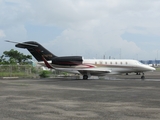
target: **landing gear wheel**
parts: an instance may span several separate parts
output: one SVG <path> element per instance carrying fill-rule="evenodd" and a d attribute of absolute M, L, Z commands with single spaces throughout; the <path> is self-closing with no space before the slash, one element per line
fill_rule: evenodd
<path fill-rule="evenodd" d="M 145 78 L 144 73 L 143 74 L 141 77 L 142 80 L 146 79 Z"/>
<path fill-rule="evenodd" d="M 145 76 L 141 76 L 141 79 L 144 80 L 145 78 Z"/>
<path fill-rule="evenodd" d="M 86 80 L 88 79 L 88 75 L 83 75 L 83 79 Z"/>

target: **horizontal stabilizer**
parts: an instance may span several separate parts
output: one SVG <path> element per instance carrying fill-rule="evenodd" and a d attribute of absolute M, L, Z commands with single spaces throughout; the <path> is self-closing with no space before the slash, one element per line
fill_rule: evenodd
<path fill-rule="evenodd" d="M 27 48 L 23 46 L 25 46 L 38 47 L 38 45 L 30 44 L 23 42 L 25 43 L 14 42 L 16 41 L 4 40 L 7 42 L 14 43 L 18 45 L 18 46 L 15 47 L 25 48 Z"/>

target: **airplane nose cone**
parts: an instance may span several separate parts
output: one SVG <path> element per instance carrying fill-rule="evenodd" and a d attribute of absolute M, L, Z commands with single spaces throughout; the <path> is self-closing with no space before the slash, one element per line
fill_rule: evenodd
<path fill-rule="evenodd" d="M 157 70 L 153 67 L 150 67 L 149 65 L 149 70 L 153 71 Z"/>
<path fill-rule="evenodd" d="M 144 69 L 147 71 L 154 71 L 157 70 L 153 67 L 146 65 L 145 64 Z"/>
<path fill-rule="evenodd" d="M 153 66 L 152 69 L 152 71 L 155 71 L 156 70 Z"/>

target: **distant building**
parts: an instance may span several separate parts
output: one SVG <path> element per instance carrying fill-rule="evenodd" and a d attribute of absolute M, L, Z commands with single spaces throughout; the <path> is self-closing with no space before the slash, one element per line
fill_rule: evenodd
<path fill-rule="evenodd" d="M 155 66 L 160 66 L 160 60 L 140 60 L 141 63 L 150 65 Z"/>

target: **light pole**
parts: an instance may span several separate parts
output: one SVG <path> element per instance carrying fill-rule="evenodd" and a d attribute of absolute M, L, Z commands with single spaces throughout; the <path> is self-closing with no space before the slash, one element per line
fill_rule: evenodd
<path fill-rule="evenodd" d="M 158 59 L 158 53 L 159 51 L 157 49 L 157 61 Z"/>
<path fill-rule="evenodd" d="M 120 60 L 121 58 L 121 47 L 120 49 Z"/>

